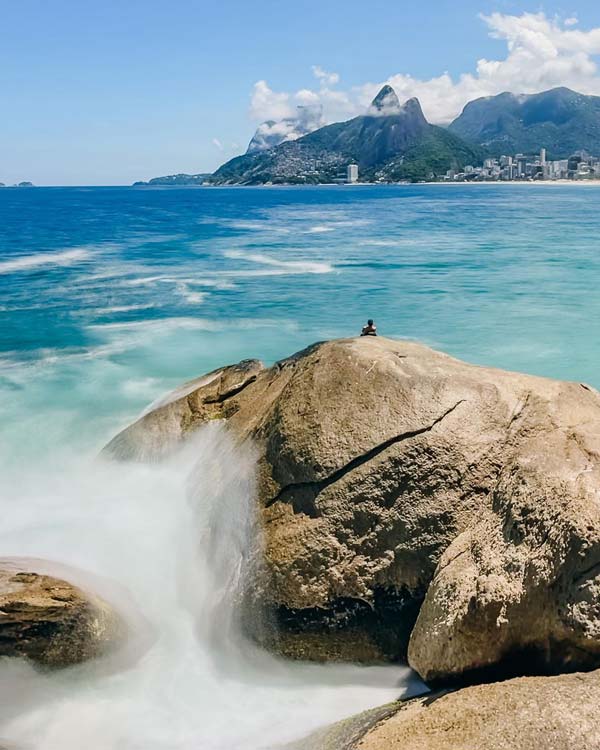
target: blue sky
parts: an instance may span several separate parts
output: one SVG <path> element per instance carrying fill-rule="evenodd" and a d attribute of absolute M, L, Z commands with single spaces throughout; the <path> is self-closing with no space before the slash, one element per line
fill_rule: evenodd
<path fill-rule="evenodd" d="M 509 88 L 528 92 L 564 83 L 600 95 L 600 77 L 595 68 L 600 50 L 600 5 L 594 0 L 545 4 L 483 0 L 432 0 L 423 3 L 374 0 L 303 0 L 299 3 L 268 0 L 195 0 L 102 0 L 0 0 L 0 79 L 2 98 L 0 125 L 0 182 L 31 180 L 38 184 L 124 184 L 164 173 L 210 171 L 244 148 L 261 118 L 291 114 L 298 103 L 319 101 L 328 120 L 356 115 L 379 84 L 391 80 L 401 97 L 418 94 L 431 121 L 446 122 L 467 99 Z M 328 73 L 315 77 L 313 65 Z M 476 67 L 481 58 L 490 64 Z"/>

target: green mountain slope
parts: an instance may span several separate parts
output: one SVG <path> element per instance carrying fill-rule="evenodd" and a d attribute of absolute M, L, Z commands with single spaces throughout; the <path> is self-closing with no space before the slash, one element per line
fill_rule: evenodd
<path fill-rule="evenodd" d="M 236 157 L 219 168 L 210 179 L 212 184 L 314 184 L 330 182 L 344 177 L 348 163 L 356 163 L 359 167 L 359 179 L 388 181 L 403 180 L 426 180 L 469 162 L 477 162 L 482 157 L 478 149 L 465 143 L 459 137 L 427 123 L 417 99 L 411 99 L 401 106 L 392 87 L 385 86 L 373 101 L 366 115 L 344 122 L 326 126 L 292 142 L 287 142 L 266 151 Z"/>
<path fill-rule="evenodd" d="M 508 93 L 476 100 L 466 105 L 462 113 L 449 127 L 450 132 L 464 139 L 483 146 L 489 155 L 498 156 L 502 154 L 532 153 L 546 147 L 549 158 L 566 158 L 574 152 L 583 149 L 594 155 L 600 155 L 600 97 L 583 95 L 566 88 L 558 88 L 537 94 L 518 96 Z"/>

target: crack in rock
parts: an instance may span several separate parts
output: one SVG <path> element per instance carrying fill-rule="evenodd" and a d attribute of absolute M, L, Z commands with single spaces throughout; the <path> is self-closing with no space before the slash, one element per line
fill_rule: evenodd
<path fill-rule="evenodd" d="M 460 404 L 464 403 L 466 399 L 461 399 L 428 425 L 417 429 L 405 432 L 390 438 L 366 452 L 352 459 L 343 466 L 324 479 L 288 484 L 281 489 L 278 494 L 266 502 L 265 507 L 268 508 L 280 501 L 285 501 L 285 496 L 297 491 L 309 490 L 313 491 L 312 501 L 326 488 L 337 482 L 350 472 L 375 458 L 393 445 L 429 432 L 433 429 L 448 416 L 457 409 Z M 316 510 L 312 504 L 304 502 L 294 503 L 294 498 L 292 500 L 295 512 L 302 512 L 313 516 L 317 515 Z"/>
<path fill-rule="evenodd" d="M 204 404 L 219 404 L 239 394 L 250 385 L 256 381 L 257 377 L 258 376 L 254 375 L 248 379 L 226 391 L 217 395 L 217 396 L 204 399 Z"/>

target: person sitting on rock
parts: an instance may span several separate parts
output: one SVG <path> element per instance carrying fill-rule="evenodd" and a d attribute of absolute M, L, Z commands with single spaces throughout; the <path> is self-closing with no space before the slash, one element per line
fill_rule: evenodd
<path fill-rule="evenodd" d="M 367 325 L 362 328 L 361 336 L 377 336 L 377 329 L 372 319 L 367 320 Z"/>

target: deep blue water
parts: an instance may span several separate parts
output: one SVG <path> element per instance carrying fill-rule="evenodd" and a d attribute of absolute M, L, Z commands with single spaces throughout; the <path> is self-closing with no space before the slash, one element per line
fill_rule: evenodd
<path fill-rule="evenodd" d="M 144 403 L 178 382 L 228 361 L 254 355 L 272 361 L 319 339 L 356 334 L 367 317 L 374 317 L 382 334 L 418 339 L 467 360 L 551 376 L 589 381 L 598 387 L 600 250 L 599 191 L 586 186 L 479 185 L 425 186 L 207 189 L 62 188 L 8 189 L 0 191 L 0 348 L 2 355 L 0 394 L 13 410 L 38 408 L 49 399 L 67 409 L 65 419 L 75 424 L 94 415 L 118 422 L 135 413 Z M 97 440 L 109 430 L 108 422 L 97 432 Z"/>

